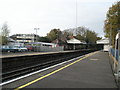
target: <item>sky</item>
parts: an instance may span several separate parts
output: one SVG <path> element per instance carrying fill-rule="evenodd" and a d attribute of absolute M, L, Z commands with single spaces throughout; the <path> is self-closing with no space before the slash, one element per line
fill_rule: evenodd
<path fill-rule="evenodd" d="M 106 18 L 106 14 L 110 6 L 119 0 L 0 0 L 0 29 L 4 23 L 7 22 L 8 25 L 10 30 L 10 35 L 17 34 L 34 34 L 37 32 L 33 29 L 36 28 L 40 28 L 37 33 L 38 35 L 43 36 L 50 32 L 51 29 L 58 28 L 62 31 L 66 29 L 73 28 L 74 28 L 77 26 L 84 26 L 98 33 L 98 36 L 103 37 L 104 35 L 104 31 L 103 33 L 104 27 L 104 21 Z M 77 15 L 76 14 L 76 1 L 77 1 Z M 76 15 L 77 17 L 77 20 L 76 19 Z M 76 22 L 76 20 L 77 21 L 77 25 Z"/>

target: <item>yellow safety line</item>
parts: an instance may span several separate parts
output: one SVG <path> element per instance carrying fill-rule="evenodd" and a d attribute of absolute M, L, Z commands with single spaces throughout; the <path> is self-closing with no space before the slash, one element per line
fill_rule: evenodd
<path fill-rule="evenodd" d="M 82 60 L 90 56 L 93 56 L 91 55 L 98 53 L 96 52 L 89 54 L 84 57 L 77 60 L 63 67 L 52 72 L 41 77 L 30 82 L 19 87 L 13 90 L 18 90 L 28 86 L 34 83 L 47 77 L 51 75 L 64 69 Z"/>

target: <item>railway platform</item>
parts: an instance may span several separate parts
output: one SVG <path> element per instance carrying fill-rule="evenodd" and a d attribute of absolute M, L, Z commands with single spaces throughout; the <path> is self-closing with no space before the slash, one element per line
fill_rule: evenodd
<path fill-rule="evenodd" d="M 116 88 L 117 90 L 117 87 L 114 76 L 113 75 L 110 63 L 110 58 L 108 52 L 96 51 L 98 52 L 95 52 L 85 55 L 81 57 L 62 64 L 60 65 L 56 65 L 55 67 L 48 69 L 45 70 L 29 76 L 22 79 L 17 80 L 13 82 L 6 84 L 2 86 L 3 90 L 6 88 L 13 88 L 17 90 L 27 88 Z"/>

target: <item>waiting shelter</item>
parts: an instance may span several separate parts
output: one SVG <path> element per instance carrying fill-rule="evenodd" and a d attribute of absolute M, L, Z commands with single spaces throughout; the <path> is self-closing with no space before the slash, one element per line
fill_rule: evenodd
<path fill-rule="evenodd" d="M 82 48 L 82 45 L 87 43 L 85 42 L 83 42 L 75 38 L 71 38 L 73 39 L 67 40 L 68 46 L 68 48 L 74 50 Z"/>

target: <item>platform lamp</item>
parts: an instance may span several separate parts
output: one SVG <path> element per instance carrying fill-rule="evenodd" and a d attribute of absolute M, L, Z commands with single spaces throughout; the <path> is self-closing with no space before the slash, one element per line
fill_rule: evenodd
<path fill-rule="evenodd" d="M 34 28 L 35 31 L 36 29 L 36 43 L 37 41 L 37 31 L 41 29 L 39 28 Z"/>
<path fill-rule="evenodd" d="M 37 40 L 38 42 L 37 37 L 37 31 L 41 28 L 34 28 L 35 31 L 36 29 L 36 48 L 37 50 L 35 51 L 38 51 L 37 44 Z"/>

